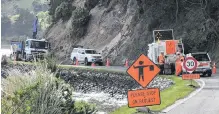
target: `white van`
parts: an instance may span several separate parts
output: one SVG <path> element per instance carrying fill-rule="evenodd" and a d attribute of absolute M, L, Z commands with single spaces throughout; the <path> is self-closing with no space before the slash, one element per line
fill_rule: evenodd
<path fill-rule="evenodd" d="M 100 53 L 98 53 L 93 49 L 76 48 L 75 48 L 74 48 L 71 54 L 71 57 L 70 58 L 73 62 L 73 64 L 76 64 L 76 60 L 78 60 L 78 62 L 83 63 L 86 65 L 90 65 L 93 61 L 93 63 L 98 63 L 101 67 L 103 64 L 103 59 Z"/>

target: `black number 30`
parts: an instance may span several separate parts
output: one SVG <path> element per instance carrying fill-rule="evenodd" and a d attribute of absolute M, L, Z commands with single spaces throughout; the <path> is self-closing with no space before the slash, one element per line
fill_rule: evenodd
<path fill-rule="evenodd" d="M 194 62 L 195 61 L 187 61 L 189 62 L 185 62 L 187 63 L 186 66 L 189 67 L 193 67 L 195 65 Z"/>

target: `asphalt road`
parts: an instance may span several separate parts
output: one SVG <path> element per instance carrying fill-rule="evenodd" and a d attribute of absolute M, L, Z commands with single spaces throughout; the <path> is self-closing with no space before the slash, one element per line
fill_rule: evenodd
<path fill-rule="evenodd" d="M 219 114 L 219 72 L 211 77 L 204 77 L 200 78 L 205 82 L 205 85 L 203 89 L 198 93 L 194 96 L 183 103 L 174 108 L 165 114 Z M 216 70 L 219 71 L 219 69 Z"/>
<path fill-rule="evenodd" d="M 128 68 L 124 66 L 92 66 L 78 65 L 79 66 L 71 65 L 60 65 L 63 66 L 69 66 L 81 68 L 85 68 L 96 69 L 100 69 L 113 71 L 126 72 L 126 71 Z"/>

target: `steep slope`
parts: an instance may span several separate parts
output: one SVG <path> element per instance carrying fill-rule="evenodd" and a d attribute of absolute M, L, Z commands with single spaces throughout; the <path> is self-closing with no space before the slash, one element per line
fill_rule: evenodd
<path fill-rule="evenodd" d="M 72 2 L 74 6 L 86 7 L 90 12 L 91 17 L 87 26 L 86 27 L 86 33 L 81 37 L 72 37 L 71 30 L 72 20 L 64 21 L 61 20 L 50 28 L 46 34 L 46 36 L 53 44 L 53 49 L 58 52 L 57 56 L 63 61 L 65 58 L 66 63 L 70 63 L 69 58 L 72 48 L 72 46 L 77 44 L 96 49 L 104 55 L 104 57 L 109 57 L 114 64 L 124 64 L 124 60 L 127 58 L 131 60 L 131 62 L 135 59 L 142 53 L 147 54 L 147 45 L 153 41 L 152 36 L 152 31 L 155 29 L 174 29 L 174 37 L 178 39 L 182 38 L 185 44 L 186 52 L 197 51 L 209 51 L 210 54 L 213 60 L 218 62 L 219 52 L 218 48 L 219 40 L 218 36 L 219 32 L 218 30 L 219 24 L 218 18 L 219 14 L 219 1 L 215 0 L 211 0 L 207 2 L 201 2 L 198 0 L 184 1 L 174 0 L 153 0 L 149 1 L 137 0 L 101 0 L 97 2 L 96 1 L 89 7 L 85 4 L 92 0 L 76 0 Z"/>

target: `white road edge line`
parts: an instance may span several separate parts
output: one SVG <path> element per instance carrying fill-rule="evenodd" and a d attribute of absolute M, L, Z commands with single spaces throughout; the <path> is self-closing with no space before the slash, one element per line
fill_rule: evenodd
<path fill-rule="evenodd" d="M 183 99 L 178 100 L 172 105 L 168 107 L 161 111 L 163 113 L 167 113 L 168 112 L 179 105 L 183 103 L 195 95 L 203 89 L 205 85 L 205 82 L 203 80 L 199 79 L 200 80 L 194 80 L 200 85 L 200 88 L 193 92 L 187 97 Z M 202 82 L 200 83 L 199 81 L 200 81 Z"/>

